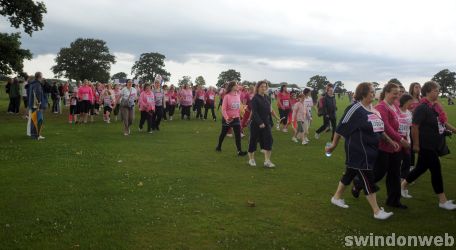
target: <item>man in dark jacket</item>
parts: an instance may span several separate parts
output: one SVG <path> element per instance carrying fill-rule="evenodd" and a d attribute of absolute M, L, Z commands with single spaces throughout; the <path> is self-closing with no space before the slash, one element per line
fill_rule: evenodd
<path fill-rule="evenodd" d="M 39 140 L 46 139 L 41 135 L 41 131 L 43 123 L 43 112 L 47 107 L 47 99 L 44 93 L 41 85 L 42 77 L 42 72 L 35 72 L 35 79 L 30 83 L 29 83 L 27 95 L 28 97 L 28 103 L 30 122 L 30 136 L 34 139 Z"/>
<path fill-rule="evenodd" d="M 316 131 L 315 138 L 319 140 L 320 134 L 324 131 L 326 131 L 329 127 L 331 125 L 332 134 L 331 138 L 331 142 L 334 136 L 334 132 L 336 127 L 336 110 L 337 112 L 336 100 L 334 94 L 334 88 L 332 84 L 328 84 L 326 87 L 326 92 L 320 101 L 319 105 L 321 105 L 323 118 L 323 125 Z"/>

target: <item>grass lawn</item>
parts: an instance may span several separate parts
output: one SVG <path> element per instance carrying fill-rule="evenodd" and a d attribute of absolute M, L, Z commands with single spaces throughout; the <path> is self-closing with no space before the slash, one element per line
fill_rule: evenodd
<path fill-rule="evenodd" d="M 313 137 L 314 131 L 321 123 L 320 117 L 312 124 L 310 145 L 304 146 L 291 142 L 291 133 L 273 131 L 274 141 L 272 160 L 277 165 L 277 169 L 252 168 L 247 165 L 247 159 L 235 156 L 234 139 L 226 138 L 221 154 L 214 151 L 221 125 L 212 121 L 182 121 L 178 119 L 161 123 L 161 131 L 151 134 L 136 132 L 140 116 L 136 116 L 131 136 L 124 138 L 120 123 L 105 124 L 99 116 L 94 124 L 78 125 L 67 124 L 67 115 L 45 114 L 44 141 L 33 141 L 25 135 L 26 122 L 22 117 L 6 114 L 8 101 L 2 85 L 0 94 L 0 249 L 336 249 L 344 246 L 344 237 L 348 235 L 391 235 L 442 235 L 447 232 L 456 237 L 456 213 L 439 209 L 431 185 L 429 172 L 422 176 L 410 189 L 413 199 L 402 201 L 410 208 L 405 211 L 392 209 L 396 214 L 388 221 L 374 220 L 365 198 L 354 199 L 348 191 L 345 196 L 350 209 L 341 209 L 330 204 L 330 199 L 344 170 L 344 154 L 342 144 L 329 159 L 324 156 L 323 148 L 330 136 L 329 132 L 316 141 Z M 445 189 L 449 198 L 456 199 L 456 140 L 448 140 L 452 154 L 442 159 Z M 456 106 L 445 106 L 451 123 L 456 125 Z M 379 205 L 384 206 L 386 193 L 383 180 L 378 195 Z M 339 117 L 348 103 L 347 97 L 338 100 Z M 256 162 L 262 165 L 262 154 L 258 153 Z M 256 207 L 249 207 L 246 201 L 255 201 Z M 243 148 L 247 150 L 247 138 L 243 138 Z"/>

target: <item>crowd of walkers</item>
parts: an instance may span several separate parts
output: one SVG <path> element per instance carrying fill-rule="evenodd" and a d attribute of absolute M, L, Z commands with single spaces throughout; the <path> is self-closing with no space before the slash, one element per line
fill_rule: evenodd
<path fill-rule="evenodd" d="M 94 121 L 94 116 L 101 115 L 105 123 L 111 123 L 111 119 L 122 120 L 124 136 L 129 136 L 134 122 L 135 110 L 139 110 L 140 116 L 138 130 L 150 133 L 160 130 L 161 120 L 172 121 L 176 110 L 180 110 L 180 120 L 200 119 L 206 120 L 210 111 L 212 121 L 217 121 L 215 102 L 219 100 L 218 108 L 221 114 L 221 128 L 216 151 L 221 152 L 225 136 L 234 136 L 237 156 L 248 156 L 248 165 L 256 166 L 255 155 L 258 143 L 264 156 L 264 168 L 275 168 L 271 160 L 274 120 L 277 130 L 287 133 L 289 128 L 293 129 L 292 141 L 305 145 L 309 143 L 309 129 L 314 118 L 320 115 L 324 124 L 316 130 L 315 139 L 319 139 L 322 132 L 331 131 L 331 142 L 326 145 L 325 150 L 328 156 L 335 150 L 341 138 L 345 140 L 345 171 L 331 200 L 334 205 L 344 208 L 349 207 L 342 198 L 345 188 L 351 185 L 351 194 L 357 198 L 363 191 L 376 219 L 386 219 L 393 215 L 378 205 L 376 194 L 379 190 L 377 183 L 384 179 L 386 183 L 386 206 L 403 210 L 409 207 L 401 200 L 413 198 L 408 189 L 410 185 L 429 169 L 433 189 L 439 201 L 439 208 L 456 211 L 456 204 L 447 199 L 444 190 L 440 157 L 449 153 L 445 137 L 456 132 L 455 127 L 450 124 L 442 105 L 438 102 L 440 86 L 435 82 L 429 81 L 422 86 L 418 83 L 411 83 L 408 94 L 403 86 L 388 82 L 384 87 L 377 104 L 373 84 L 368 82 L 360 83 L 352 95 L 353 100 L 337 124 L 336 117 L 337 108 L 333 85 L 328 83 L 322 96 L 318 99 L 310 88 L 289 92 L 285 85 L 272 95 L 267 81 L 260 81 L 254 86 L 243 86 L 235 81 L 227 82 L 222 88 L 183 85 L 179 88 L 163 84 L 159 76 L 153 83 L 135 84 L 129 79 L 124 86 L 96 83 L 85 80 L 75 86 L 51 84 L 47 86 L 39 71 L 33 77 L 22 83 L 14 79 L 8 82 L 7 91 L 10 97 L 8 113 L 19 113 L 21 96 L 27 109 L 27 134 L 34 139 L 42 140 L 43 111 L 51 106 L 47 99 L 52 98 L 52 113 L 61 114 L 62 107 L 69 107 L 68 123 L 83 124 Z M 245 129 L 249 129 L 248 150 L 242 151 L 241 139 L 245 136 Z M 276 99 L 279 117 L 274 111 L 272 98 Z"/>

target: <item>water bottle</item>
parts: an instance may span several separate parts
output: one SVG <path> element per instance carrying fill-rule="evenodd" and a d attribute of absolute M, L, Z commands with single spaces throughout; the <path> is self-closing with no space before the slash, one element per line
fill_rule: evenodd
<path fill-rule="evenodd" d="M 325 154 L 327 157 L 331 157 L 332 153 L 328 151 L 325 150 Z M 326 149 L 332 146 L 332 143 L 331 142 L 327 142 L 325 148 Z"/>

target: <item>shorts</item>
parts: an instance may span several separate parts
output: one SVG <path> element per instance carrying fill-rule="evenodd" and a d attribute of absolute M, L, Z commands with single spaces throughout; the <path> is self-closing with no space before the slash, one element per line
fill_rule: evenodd
<path fill-rule="evenodd" d="M 70 105 L 70 114 L 74 115 L 79 114 L 78 105 Z"/>
<path fill-rule="evenodd" d="M 304 122 L 302 121 L 297 121 L 297 132 L 299 133 L 303 133 L 305 130 L 304 126 Z"/>
<path fill-rule="evenodd" d="M 113 109 L 111 108 L 113 107 L 108 106 L 104 106 L 103 111 L 104 109 L 104 113 L 105 115 L 107 111 L 108 112 L 111 113 Z"/>
<path fill-rule="evenodd" d="M 90 101 L 87 100 L 83 100 L 78 103 L 79 105 L 79 109 L 80 113 L 89 113 L 89 111 L 91 107 L 91 105 Z"/>

